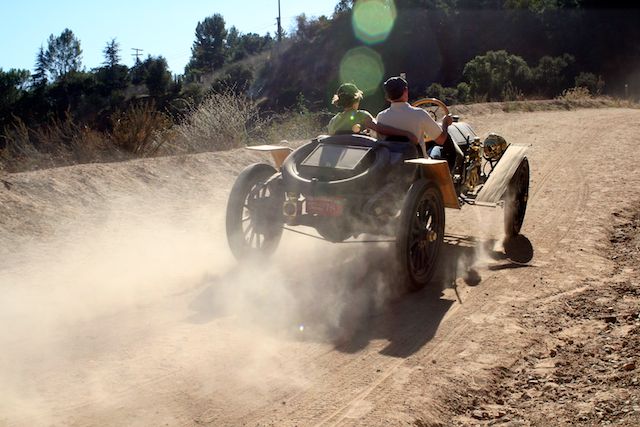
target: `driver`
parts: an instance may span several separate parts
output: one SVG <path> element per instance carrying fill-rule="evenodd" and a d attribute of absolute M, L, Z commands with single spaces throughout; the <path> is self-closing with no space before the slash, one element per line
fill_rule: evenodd
<path fill-rule="evenodd" d="M 363 93 L 354 83 L 343 83 L 337 90 L 332 100 L 332 104 L 344 110 L 336 115 L 330 120 L 328 127 L 329 135 L 359 133 L 367 128 L 381 135 L 395 135 L 407 138 L 414 143 L 418 143 L 418 140 L 413 133 L 392 127 L 379 124 L 368 111 L 359 109 L 360 103 L 363 97 Z M 374 133 L 373 137 L 377 137 Z"/>
<path fill-rule="evenodd" d="M 415 136 L 414 141 L 417 140 L 422 150 L 424 157 L 428 156 L 439 158 L 441 154 L 442 147 L 448 136 L 448 126 L 453 122 L 451 114 L 445 115 L 442 121 L 442 127 L 434 120 L 428 112 L 421 108 L 412 107 L 408 102 L 408 85 L 406 80 L 401 77 L 392 77 L 384 82 L 384 89 L 386 98 L 391 104 L 389 108 L 380 112 L 377 116 L 378 123 L 382 125 L 389 126 L 408 131 Z M 425 137 L 427 141 L 433 140 L 435 143 L 427 153 Z"/>

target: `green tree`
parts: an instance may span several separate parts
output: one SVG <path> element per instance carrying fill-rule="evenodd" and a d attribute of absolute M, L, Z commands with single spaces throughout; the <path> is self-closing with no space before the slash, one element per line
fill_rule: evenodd
<path fill-rule="evenodd" d="M 457 86 L 456 88 L 457 92 L 457 97 L 458 103 L 464 104 L 469 102 L 471 97 L 470 98 L 471 89 L 469 84 L 464 82 L 460 82 Z"/>
<path fill-rule="evenodd" d="M 236 27 L 231 27 L 228 32 L 225 44 L 225 55 L 228 62 L 235 62 L 244 59 L 249 56 L 255 55 L 271 47 L 273 43 L 273 39 L 269 33 L 264 36 L 254 33 L 241 34 Z"/>
<path fill-rule="evenodd" d="M 206 18 L 202 22 L 198 22 L 195 33 L 195 40 L 192 49 L 192 56 L 186 68 L 186 74 L 197 72 L 210 72 L 220 68 L 224 64 L 226 59 L 225 42 L 227 34 L 224 18 L 219 13 Z"/>
<path fill-rule="evenodd" d="M 54 80 L 57 80 L 72 72 L 81 70 L 81 60 L 82 52 L 80 42 L 75 36 L 71 30 L 65 29 L 57 38 L 52 33 L 48 40 L 48 47 L 46 51 L 44 59 L 47 70 Z"/>
<path fill-rule="evenodd" d="M 160 97 L 166 94 L 172 82 L 172 78 L 165 58 L 161 56 L 154 58 L 150 56 L 143 62 L 143 66 L 145 69 L 145 73 L 144 82 L 149 92 L 149 95 L 153 97 Z"/>
<path fill-rule="evenodd" d="M 356 0 L 340 0 L 336 6 L 335 7 L 334 11 L 334 15 L 337 15 L 351 11 Z"/>
<path fill-rule="evenodd" d="M 12 113 L 16 105 L 27 92 L 27 88 L 30 77 L 30 73 L 28 70 L 12 69 L 6 72 L 0 68 L 0 130 L 10 122 Z"/>
<path fill-rule="evenodd" d="M 121 58 L 120 55 L 120 48 L 119 43 L 117 43 L 115 38 L 108 42 L 103 50 L 104 58 L 105 58 L 103 64 L 106 67 L 112 68 L 119 64 Z"/>
<path fill-rule="evenodd" d="M 249 33 L 243 34 L 240 38 L 240 48 L 244 55 L 244 56 L 248 56 L 255 55 L 263 51 L 267 48 L 271 46 L 272 42 L 271 36 L 268 34 L 265 36 L 261 36 L 255 33 Z"/>
<path fill-rule="evenodd" d="M 571 66 L 575 61 L 575 57 L 565 54 L 557 57 L 544 56 L 540 59 L 538 65 L 533 69 L 533 73 L 536 89 L 541 94 L 550 97 L 555 97 L 561 93 L 571 85 L 573 78 L 570 71 Z"/>
<path fill-rule="evenodd" d="M 602 77 L 589 72 L 582 72 L 577 76 L 575 78 L 575 87 L 583 87 L 588 89 L 591 94 L 596 95 L 600 95 L 604 87 L 605 83 Z"/>
<path fill-rule="evenodd" d="M 228 31 L 227 36 L 225 42 L 225 49 L 227 58 L 231 58 L 232 61 L 243 58 L 236 58 L 241 55 L 241 34 L 235 26 L 232 26 Z"/>
<path fill-rule="evenodd" d="M 41 87 L 46 86 L 47 82 L 47 75 L 48 63 L 45 52 L 43 47 L 41 46 L 36 57 L 36 62 L 32 79 L 33 84 L 37 87 Z"/>
<path fill-rule="evenodd" d="M 531 79 L 531 71 L 524 59 L 516 55 L 512 55 L 503 50 L 498 51 L 489 51 L 484 55 L 477 56 L 466 64 L 463 71 L 464 80 L 469 83 L 472 93 L 477 96 L 482 96 L 486 95 L 488 99 L 493 101 L 502 100 L 505 88 L 510 87 L 514 90 L 525 90 L 529 87 Z"/>
<path fill-rule="evenodd" d="M 237 64 L 230 66 L 223 76 L 217 79 L 212 85 L 211 89 L 215 92 L 221 93 L 230 90 L 236 93 L 243 93 L 248 90 L 254 79 L 254 74 L 252 68 L 241 64 Z"/>
<path fill-rule="evenodd" d="M 108 42 L 103 50 L 104 57 L 103 66 L 94 70 L 98 91 L 103 98 L 109 98 L 102 101 L 108 101 L 111 107 L 115 107 L 125 98 L 121 92 L 125 90 L 131 81 L 128 67 L 119 63 L 120 59 L 120 47 L 114 38 Z"/>

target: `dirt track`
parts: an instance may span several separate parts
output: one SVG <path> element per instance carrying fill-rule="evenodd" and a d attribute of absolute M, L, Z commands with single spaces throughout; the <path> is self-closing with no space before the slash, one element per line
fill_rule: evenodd
<path fill-rule="evenodd" d="M 526 374 L 536 368 L 536 382 L 555 372 L 547 344 L 561 354 L 562 318 L 557 305 L 589 289 L 627 282 L 638 294 L 638 270 L 632 261 L 622 269 L 611 254 L 612 215 L 638 207 L 640 191 L 636 152 L 640 139 L 640 110 L 601 109 L 565 112 L 499 113 L 467 118 L 482 135 L 495 130 L 509 141 L 531 144 L 532 187 L 519 252 L 533 251 L 533 258 L 524 265 L 505 258 L 501 242 L 501 211 L 481 207 L 447 212 L 447 245 L 438 279 L 423 293 L 395 296 L 390 246 L 332 245 L 286 233 L 272 265 L 239 270 L 227 250 L 221 221 L 228 190 L 239 168 L 256 159 L 238 152 L 139 161 L 108 165 L 89 165 L 5 176 L 6 186 L 0 188 L 0 425 L 416 425 L 486 423 L 501 421 L 544 426 L 572 422 L 596 423 L 598 400 L 585 392 L 566 401 L 572 418 L 553 406 L 527 406 L 514 397 L 520 387 L 534 388 Z M 622 361 L 629 378 L 628 410 L 613 421 L 635 426 L 640 418 L 637 368 Z M 572 342 L 589 342 L 600 329 L 594 322 L 579 324 L 570 331 Z M 529 389 L 529 400 L 544 402 L 549 390 L 535 394 Z M 503 381 L 507 397 L 492 399 Z M 537 365 L 525 367 L 535 349 Z M 632 307 L 639 300 L 626 296 Z"/>

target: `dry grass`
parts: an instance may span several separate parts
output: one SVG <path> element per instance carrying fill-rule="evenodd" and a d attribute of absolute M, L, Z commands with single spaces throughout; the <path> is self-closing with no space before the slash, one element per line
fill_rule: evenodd
<path fill-rule="evenodd" d="M 333 114 L 326 112 L 320 112 L 316 113 L 307 112 L 303 113 L 289 113 L 273 117 L 267 126 L 262 127 L 260 141 L 266 143 L 276 143 L 284 139 L 291 141 L 298 140 L 307 140 L 327 132 L 327 125 Z"/>
<path fill-rule="evenodd" d="M 167 115 L 158 111 L 150 103 L 134 105 L 127 110 L 115 114 L 112 119 L 113 133 L 105 134 L 76 124 L 69 115 L 63 120 L 55 120 L 46 125 L 34 129 L 28 128 L 20 119 L 3 131 L 4 148 L 0 149 L 0 168 L 10 172 L 38 169 L 79 163 L 117 161 L 135 157 L 227 150 L 248 145 L 277 143 L 284 139 L 292 141 L 309 139 L 325 132 L 327 124 L 332 115 L 327 112 L 292 112 L 276 115 L 261 112 L 256 102 L 231 91 L 211 94 L 199 107 L 191 108 L 180 125 L 174 125 Z M 550 110 L 568 110 L 578 108 L 639 108 L 638 104 L 632 101 L 601 96 L 593 97 L 585 88 L 574 88 L 566 91 L 558 98 L 551 100 L 533 100 L 486 103 L 452 106 L 451 111 L 455 114 L 479 116 L 496 112 L 526 112 Z M 519 93 L 512 92 L 513 97 L 519 99 Z"/>
<path fill-rule="evenodd" d="M 256 102 L 241 95 L 236 94 L 229 90 L 209 95 L 198 107 L 190 109 L 184 118 L 183 123 L 175 128 L 176 138 L 169 148 L 171 152 L 193 152 L 226 150 L 243 146 L 250 143 L 258 138 L 264 122 L 261 118 L 258 106 Z"/>
<path fill-rule="evenodd" d="M 3 134 L 5 145 L 0 152 L 0 162 L 3 168 L 10 172 L 30 170 L 97 161 L 103 161 L 114 158 L 110 153 L 110 144 L 105 135 L 89 128 L 77 125 L 68 114 L 64 120 L 53 120 L 47 124 L 33 129 L 28 127 L 20 119 L 5 129 Z"/>
<path fill-rule="evenodd" d="M 640 104 L 633 101 L 605 96 L 592 96 L 585 88 L 572 88 L 564 92 L 560 97 L 550 100 L 530 100 L 457 105 L 450 108 L 453 114 L 468 115 L 480 115 L 498 112 L 527 112 L 561 110 L 570 110 L 580 108 L 640 108 Z"/>
<path fill-rule="evenodd" d="M 165 114 L 155 109 L 154 103 L 141 103 L 143 104 L 133 105 L 127 110 L 123 112 L 118 112 L 112 116 L 112 127 L 111 140 L 114 145 L 125 151 L 140 157 L 144 157 L 156 154 L 162 145 L 172 136 L 171 132 L 172 122 L 170 118 Z"/>

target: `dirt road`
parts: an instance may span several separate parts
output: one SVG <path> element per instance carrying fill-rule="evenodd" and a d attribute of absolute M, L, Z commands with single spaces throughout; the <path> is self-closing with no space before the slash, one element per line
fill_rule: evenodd
<path fill-rule="evenodd" d="M 519 251 L 533 250 L 533 258 L 524 265 L 505 258 L 501 240 L 501 211 L 484 207 L 447 212 L 447 244 L 438 278 L 424 293 L 396 296 L 389 245 L 333 245 L 286 233 L 272 264 L 239 269 L 226 248 L 222 217 L 228 191 L 239 169 L 256 159 L 241 151 L 103 165 L 88 165 L 4 176 L 0 195 L 0 425 L 18 426 L 49 425 L 449 425 L 509 421 L 523 425 L 550 425 L 568 422 L 594 423 L 598 400 L 585 393 L 564 403 L 575 418 L 565 418 L 555 406 L 521 406 L 518 387 L 529 388 L 529 400 L 544 402 L 546 395 L 520 376 L 536 369 L 535 381 L 542 381 L 558 369 L 548 361 L 562 351 L 556 342 L 570 335 L 572 342 L 590 342 L 606 318 L 563 331 L 562 314 L 557 308 L 585 290 L 627 282 L 637 291 L 637 267 L 631 261 L 622 269 L 611 256 L 612 215 L 638 208 L 640 181 L 635 153 L 640 142 L 640 110 L 601 109 L 560 112 L 500 113 L 466 118 L 482 135 L 494 130 L 513 142 L 530 144 L 531 193 Z M 629 381 L 628 408 L 615 421 L 633 426 L 639 419 L 638 367 L 622 360 Z M 535 349 L 536 361 L 526 370 L 512 367 L 526 364 Z M 493 398 L 504 382 L 504 399 Z M 626 296 L 631 308 L 639 300 Z"/>

